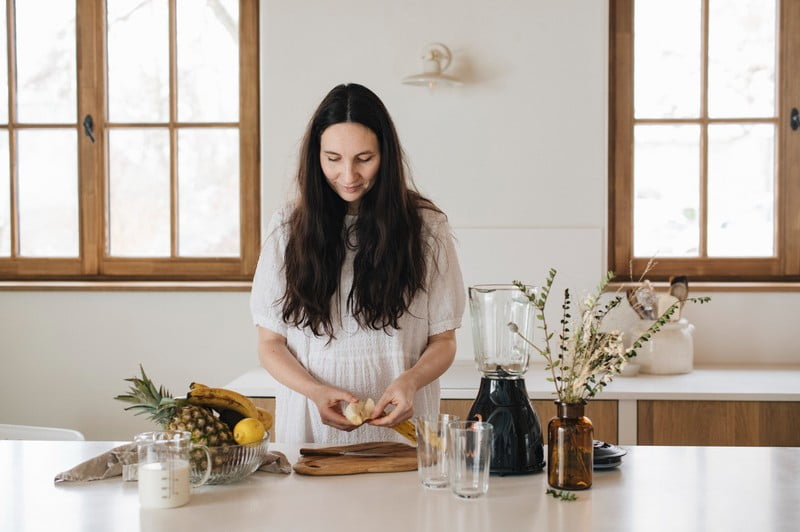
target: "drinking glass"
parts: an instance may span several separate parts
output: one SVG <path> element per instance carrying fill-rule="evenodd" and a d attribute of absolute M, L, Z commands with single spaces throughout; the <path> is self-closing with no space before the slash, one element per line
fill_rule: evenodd
<path fill-rule="evenodd" d="M 448 486 L 447 444 L 448 438 L 447 428 L 449 423 L 460 418 L 449 414 L 439 414 L 439 416 L 415 418 L 417 441 L 418 469 L 420 481 L 424 486 L 432 488 L 443 488 Z"/>
<path fill-rule="evenodd" d="M 449 447 L 449 481 L 452 493 L 459 498 L 476 498 L 485 495 L 488 490 L 492 448 L 493 428 L 490 423 L 477 421 L 456 421 L 448 423 Z"/>

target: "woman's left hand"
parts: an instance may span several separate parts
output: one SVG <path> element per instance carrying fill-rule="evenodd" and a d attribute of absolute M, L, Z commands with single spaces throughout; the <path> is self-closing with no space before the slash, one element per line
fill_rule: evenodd
<path fill-rule="evenodd" d="M 389 385 L 376 403 L 374 412 L 376 417 L 368 422 L 371 425 L 378 426 L 393 427 L 411 418 L 413 414 L 414 399 L 417 388 L 411 377 L 408 373 L 404 373 Z M 389 405 L 393 405 L 393 409 L 389 412 L 384 414 L 385 410 Z"/>

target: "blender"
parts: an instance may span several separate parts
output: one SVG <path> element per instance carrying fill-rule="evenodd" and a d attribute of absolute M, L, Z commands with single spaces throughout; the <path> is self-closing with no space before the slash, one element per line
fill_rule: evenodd
<path fill-rule="evenodd" d="M 536 309 L 518 287 L 510 284 L 487 284 L 469 287 L 469 302 L 471 314 L 475 361 L 482 376 L 478 394 L 469 412 L 468 419 L 478 419 L 492 424 L 494 428 L 490 471 L 499 475 L 531 473 L 541 471 L 545 463 L 540 422 L 530 403 L 524 377 L 533 348 L 509 329 L 509 323 L 514 322 L 521 334 L 532 339 L 536 324 Z"/>

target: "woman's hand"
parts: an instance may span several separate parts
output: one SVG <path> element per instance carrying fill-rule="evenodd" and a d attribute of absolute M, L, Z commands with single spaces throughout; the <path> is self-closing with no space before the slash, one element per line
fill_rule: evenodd
<path fill-rule="evenodd" d="M 436 335 L 429 336 L 427 345 L 416 364 L 411 368 L 403 373 L 393 382 L 387 388 L 376 404 L 375 411 L 375 419 L 369 422 L 371 425 L 393 427 L 412 417 L 415 394 L 421 388 L 427 385 L 442 375 L 451 364 L 455 355 L 456 347 L 455 330 L 450 330 Z M 390 405 L 395 406 L 390 412 L 383 415 L 384 411 Z"/>
<path fill-rule="evenodd" d="M 374 413 L 374 418 L 368 424 L 376 426 L 393 427 L 411 418 L 413 414 L 413 408 L 415 395 L 418 388 L 411 375 L 407 372 L 402 374 L 388 386 L 381 397 L 376 403 Z M 383 414 L 386 409 L 389 405 L 393 405 L 393 408 L 389 413 Z"/>
<path fill-rule="evenodd" d="M 347 391 L 326 385 L 321 385 L 308 396 L 317 407 L 323 424 L 345 431 L 351 431 L 358 427 L 346 419 L 342 412 L 341 402 L 353 403 L 359 400 Z"/>

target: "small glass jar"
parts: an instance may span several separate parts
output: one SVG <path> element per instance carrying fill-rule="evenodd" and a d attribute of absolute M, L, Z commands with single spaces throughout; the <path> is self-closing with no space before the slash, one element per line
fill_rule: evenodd
<path fill-rule="evenodd" d="M 584 416 L 585 403 L 567 403 L 556 401 L 557 415 L 551 419 L 548 425 L 548 460 L 547 464 L 549 485 L 554 488 L 568 490 L 582 490 L 592 486 L 593 461 L 593 426 L 591 420 Z"/>

